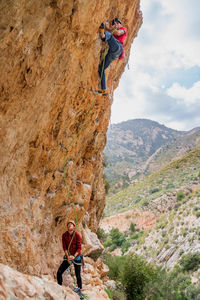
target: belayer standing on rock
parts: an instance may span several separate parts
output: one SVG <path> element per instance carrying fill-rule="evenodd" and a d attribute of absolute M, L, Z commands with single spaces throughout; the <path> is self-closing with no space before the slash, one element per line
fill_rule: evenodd
<path fill-rule="evenodd" d="M 57 280 L 58 284 L 62 285 L 62 275 L 66 269 L 70 266 L 70 263 L 73 263 L 74 265 L 78 288 L 75 288 L 73 291 L 77 293 L 81 298 L 83 295 L 81 292 L 82 287 L 81 270 L 81 263 L 82 259 L 81 250 L 81 244 L 82 240 L 80 234 L 75 231 L 75 223 L 73 220 L 69 220 L 67 224 L 67 230 L 62 236 L 62 243 L 63 249 L 65 254 L 64 259 L 59 268 L 57 272 Z"/>
<path fill-rule="evenodd" d="M 105 42 L 106 41 L 108 42 L 109 48 L 108 53 L 99 66 L 98 72 L 101 80 L 101 90 L 98 90 L 98 93 L 100 93 L 104 96 L 108 94 L 106 90 L 106 86 L 105 69 L 109 66 L 112 61 L 118 58 L 120 59 L 124 58 L 125 54 L 124 49 L 124 45 L 126 38 L 127 33 L 127 29 L 126 28 L 122 26 L 121 21 L 119 18 L 114 18 L 112 21 L 112 26 L 111 26 L 106 22 L 105 26 L 104 26 L 103 22 L 99 28 L 100 36 L 101 40 Z"/>

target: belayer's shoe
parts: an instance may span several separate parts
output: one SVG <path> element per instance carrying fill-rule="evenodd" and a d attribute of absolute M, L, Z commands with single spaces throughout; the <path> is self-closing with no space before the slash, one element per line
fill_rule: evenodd
<path fill-rule="evenodd" d="M 74 288 L 73 290 L 74 292 L 79 294 L 81 292 L 80 289 L 81 288 Z"/>
<path fill-rule="evenodd" d="M 85 297 L 85 296 L 79 289 L 79 292 L 77 294 L 79 295 L 80 299 L 84 299 Z"/>

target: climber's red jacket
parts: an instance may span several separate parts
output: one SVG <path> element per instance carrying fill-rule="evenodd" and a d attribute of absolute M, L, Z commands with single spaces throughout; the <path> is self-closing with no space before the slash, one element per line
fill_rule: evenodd
<path fill-rule="evenodd" d="M 62 236 L 62 243 L 64 252 L 66 250 L 67 250 L 69 255 L 74 255 L 77 251 L 78 257 L 81 253 L 81 245 L 82 239 L 80 235 L 76 231 L 75 234 L 70 235 L 68 231 L 66 231 Z M 71 245 L 70 243 L 71 239 L 72 239 Z M 68 250 L 69 245 L 70 244 L 70 248 Z"/>
<path fill-rule="evenodd" d="M 119 58 L 120 60 L 124 58 L 125 56 L 124 44 L 126 39 L 127 33 L 127 29 L 125 27 L 121 27 L 118 29 L 125 31 L 123 32 L 125 33 L 120 36 L 118 36 L 113 33 L 113 35 L 115 38 L 116 39 L 121 43 L 123 47 L 123 51 Z"/>

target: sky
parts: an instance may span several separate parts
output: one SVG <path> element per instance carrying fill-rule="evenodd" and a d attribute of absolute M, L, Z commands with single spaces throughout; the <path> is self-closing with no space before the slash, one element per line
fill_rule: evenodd
<path fill-rule="evenodd" d="M 141 8 L 143 16 L 143 23 L 132 45 L 129 64 L 121 78 L 119 87 L 115 90 L 111 116 L 111 123 L 117 123 L 131 119 L 142 118 L 150 119 L 158 122 L 168 127 L 179 130 L 189 130 L 200 125 L 200 0 L 141 0 Z"/>

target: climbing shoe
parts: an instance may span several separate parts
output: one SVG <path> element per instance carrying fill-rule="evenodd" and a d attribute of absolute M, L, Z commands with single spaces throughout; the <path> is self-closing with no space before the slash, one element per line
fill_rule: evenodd
<path fill-rule="evenodd" d="M 101 39 L 104 40 L 105 40 L 105 27 L 104 23 L 101 23 L 100 27 L 99 28 L 99 34 Z"/>
<path fill-rule="evenodd" d="M 81 292 L 80 289 L 81 288 L 74 288 L 73 290 L 74 292 L 79 294 Z"/>
<path fill-rule="evenodd" d="M 84 299 L 85 297 L 85 296 L 79 289 L 79 292 L 77 294 L 79 295 L 80 299 Z"/>
<path fill-rule="evenodd" d="M 103 96 L 107 96 L 108 95 L 108 91 L 106 90 L 98 89 L 96 92 L 101 95 Z"/>

